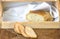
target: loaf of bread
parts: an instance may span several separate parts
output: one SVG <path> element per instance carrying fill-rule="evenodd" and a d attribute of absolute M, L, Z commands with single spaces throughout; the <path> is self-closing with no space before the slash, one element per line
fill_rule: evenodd
<path fill-rule="evenodd" d="M 53 19 L 49 12 L 40 10 L 36 10 L 38 11 L 31 11 L 27 14 L 26 18 L 30 21 L 40 22 L 45 21 L 52 21 Z"/>

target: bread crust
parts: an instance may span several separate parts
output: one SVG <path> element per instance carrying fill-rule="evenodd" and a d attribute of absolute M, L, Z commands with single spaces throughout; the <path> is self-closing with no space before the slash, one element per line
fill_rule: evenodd
<path fill-rule="evenodd" d="M 25 29 L 26 34 L 33 38 L 37 38 L 37 36 L 33 29 L 30 27 L 26 26 Z"/>
<path fill-rule="evenodd" d="M 34 14 L 42 16 L 44 19 L 43 21 L 52 21 L 53 19 L 53 18 L 50 14 L 49 12 L 40 10 L 36 10 L 38 11 L 31 11 L 26 15 L 26 19 L 30 21 L 31 21 L 33 20 L 29 20 L 28 16 L 30 15 L 28 14 Z"/>

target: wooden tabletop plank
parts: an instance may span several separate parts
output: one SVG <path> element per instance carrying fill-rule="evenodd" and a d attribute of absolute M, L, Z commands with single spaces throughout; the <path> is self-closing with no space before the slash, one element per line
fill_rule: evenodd
<path fill-rule="evenodd" d="M 38 36 L 38 37 L 34 39 L 59 39 L 60 37 L 60 29 L 34 29 L 34 30 Z M 1 33 L 0 34 L 0 38 L 3 39 L 32 39 L 34 38 L 29 38 L 23 37 L 23 36 L 18 34 L 14 32 L 15 31 L 10 29 L 9 31 L 9 29 L 5 30 L 6 29 L 0 29 Z"/>
<path fill-rule="evenodd" d="M 60 22 L 38 22 L 40 23 L 36 22 L 25 22 L 21 23 L 22 25 L 29 26 L 33 28 L 60 28 Z M 1 28 L 5 29 L 9 28 L 7 29 L 12 28 L 13 30 L 14 26 L 14 23 L 16 22 L 2 22 L 2 27 Z"/>

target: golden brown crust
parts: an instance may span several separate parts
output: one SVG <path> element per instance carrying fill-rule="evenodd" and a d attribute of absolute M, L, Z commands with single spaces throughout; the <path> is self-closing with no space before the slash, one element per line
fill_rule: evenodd
<path fill-rule="evenodd" d="M 37 14 L 43 17 L 44 17 L 45 21 L 52 21 L 53 19 L 53 18 L 50 14 L 49 12 L 40 10 L 36 10 L 38 11 L 30 11 L 29 13 Z M 27 13 L 27 15 L 28 15 L 28 14 Z"/>

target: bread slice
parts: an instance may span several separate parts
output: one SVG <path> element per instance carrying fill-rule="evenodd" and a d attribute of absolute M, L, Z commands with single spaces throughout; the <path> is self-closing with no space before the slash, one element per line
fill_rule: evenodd
<path fill-rule="evenodd" d="M 19 34 L 21 34 L 21 31 L 19 29 L 19 23 L 15 23 L 14 27 L 14 31 Z"/>
<path fill-rule="evenodd" d="M 32 38 L 37 38 L 37 36 L 33 29 L 30 27 L 26 26 L 25 29 L 26 34 L 30 36 Z"/>
<path fill-rule="evenodd" d="M 25 37 L 30 37 L 25 33 L 25 29 L 24 26 L 19 23 L 16 24 L 18 24 L 18 28 L 21 34 Z"/>
<path fill-rule="evenodd" d="M 16 22 L 14 26 L 14 31 L 19 34 L 22 34 L 24 37 L 31 37 L 31 38 L 36 38 L 38 36 L 36 34 L 32 28 L 22 25 L 21 23 L 18 22 Z M 32 34 L 33 34 L 33 35 Z M 32 35 L 32 36 L 31 35 Z"/>
<path fill-rule="evenodd" d="M 45 21 L 44 17 L 40 15 L 32 13 L 31 13 L 27 15 L 27 19 L 30 21 L 35 21 L 38 22 L 36 21 L 42 22 L 40 21 Z"/>
<path fill-rule="evenodd" d="M 38 11 L 40 10 L 36 11 L 31 11 L 27 14 L 26 18 L 30 21 L 42 22 L 43 21 L 52 21 L 53 19 L 51 15 L 50 16 L 49 12 L 43 11 Z"/>

